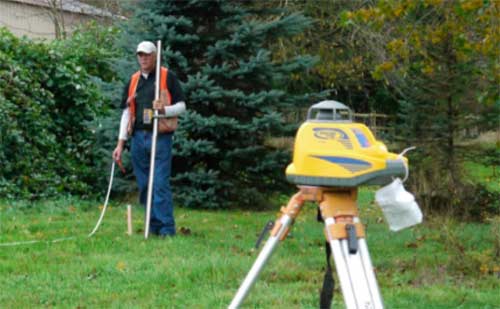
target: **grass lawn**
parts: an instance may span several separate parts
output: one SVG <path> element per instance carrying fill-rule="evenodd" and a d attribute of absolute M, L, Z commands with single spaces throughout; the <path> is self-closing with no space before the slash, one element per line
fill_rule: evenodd
<path fill-rule="evenodd" d="M 0 246 L 0 308 L 56 307 L 61 308 L 226 308 L 259 252 L 253 249 L 256 238 L 267 221 L 276 218 L 278 211 L 212 211 L 176 209 L 177 228 L 189 229 L 191 234 L 165 239 L 151 237 L 147 241 L 143 239 L 143 211 L 134 207 L 134 235 L 126 236 L 126 205 L 113 204 L 108 211 L 100 229 L 94 237 L 87 238 L 99 216 L 99 204 L 80 200 L 60 200 L 35 204 L 0 202 L 0 244 L 21 241 L 44 240 L 37 243 L 14 246 Z M 363 190 L 360 195 L 362 219 L 367 226 L 368 243 L 386 308 L 500 308 L 500 263 L 493 253 L 495 241 L 500 241 L 500 232 L 495 235 L 494 224 L 464 224 L 438 218 L 425 218 L 425 224 L 396 233 L 389 231 L 377 206 L 372 203 L 373 191 Z M 315 221 L 316 207 L 310 203 L 300 215 L 287 240 L 277 248 L 243 306 L 249 308 L 317 308 L 325 263 L 323 246 L 324 240 L 321 224 Z M 335 308 L 344 307 L 337 279 L 334 301 Z M 46 240 L 72 236 L 76 238 L 53 243 Z"/>

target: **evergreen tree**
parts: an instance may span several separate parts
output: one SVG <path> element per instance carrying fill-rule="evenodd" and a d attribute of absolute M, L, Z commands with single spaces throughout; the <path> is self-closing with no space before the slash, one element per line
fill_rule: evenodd
<path fill-rule="evenodd" d="M 136 44 L 143 40 L 163 40 L 162 64 L 175 72 L 180 79 L 186 96 L 188 110 L 180 119 L 180 126 L 175 135 L 173 169 L 173 186 L 177 201 L 185 206 L 210 208 L 236 206 L 258 206 L 264 204 L 270 192 L 283 188 L 285 167 L 290 160 L 289 150 L 276 149 L 266 143 L 269 136 L 284 136 L 291 133 L 290 126 L 284 123 L 280 110 L 291 107 L 307 106 L 319 99 L 307 94 L 289 94 L 282 90 L 293 74 L 304 74 L 317 60 L 308 56 L 299 56 L 287 61 L 274 61 L 268 46 L 281 37 L 293 36 L 302 31 L 310 24 L 309 20 L 300 14 L 287 15 L 285 11 L 274 9 L 259 9 L 247 2 L 222 1 L 141 1 L 133 16 L 127 23 L 122 44 L 133 56 Z M 137 66 L 133 64 L 123 77 L 128 78 Z"/>

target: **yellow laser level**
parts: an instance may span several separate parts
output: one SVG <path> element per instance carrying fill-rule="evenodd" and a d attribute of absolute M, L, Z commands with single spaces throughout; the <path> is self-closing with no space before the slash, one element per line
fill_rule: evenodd
<path fill-rule="evenodd" d="M 341 103 L 334 101 L 324 101 L 314 105 L 309 109 L 307 121 L 301 125 L 296 135 L 294 148 L 293 161 L 286 170 L 287 179 L 291 182 L 298 185 L 337 187 L 355 187 L 365 184 L 385 184 L 390 182 L 394 176 L 404 175 L 406 160 L 396 154 L 388 152 L 386 146 L 381 142 L 376 140 L 369 128 L 362 124 L 353 122 L 351 110 Z"/>
<path fill-rule="evenodd" d="M 353 122 L 352 111 L 341 103 L 334 101 L 324 101 L 312 106 L 309 110 L 306 122 L 302 124 L 296 135 L 293 157 L 293 162 L 286 168 L 286 177 L 292 183 L 297 185 L 299 190 L 281 210 L 282 215 L 275 223 L 270 236 L 228 308 L 238 308 L 246 297 L 279 242 L 284 240 L 306 201 L 312 201 L 318 203 L 321 218 L 325 225 L 324 233 L 328 244 L 327 249 L 331 250 L 339 279 L 346 308 L 383 308 L 383 303 L 376 280 L 366 242 L 366 232 L 358 216 L 357 201 L 357 188 L 361 185 L 373 184 L 383 185 L 391 182 L 392 177 L 406 175 L 408 160 L 401 155 L 389 152 L 384 144 L 376 139 L 368 128 L 363 124 Z M 333 288 L 332 284 L 330 296 L 327 307 L 331 302 Z"/>

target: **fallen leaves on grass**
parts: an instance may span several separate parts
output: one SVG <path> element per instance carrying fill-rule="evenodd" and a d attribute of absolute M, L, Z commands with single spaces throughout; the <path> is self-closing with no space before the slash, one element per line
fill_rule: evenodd
<path fill-rule="evenodd" d="M 121 272 L 125 272 L 127 267 L 126 263 L 123 261 L 119 261 L 116 266 L 117 270 Z"/>
<path fill-rule="evenodd" d="M 180 227 L 179 229 L 179 233 L 183 235 L 191 235 L 191 229 L 187 227 Z"/>

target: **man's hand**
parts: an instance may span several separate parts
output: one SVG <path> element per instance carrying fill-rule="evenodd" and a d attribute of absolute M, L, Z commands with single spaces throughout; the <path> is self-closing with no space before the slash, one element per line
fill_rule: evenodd
<path fill-rule="evenodd" d="M 165 105 L 164 101 L 160 100 L 154 100 L 153 103 L 153 109 L 158 110 L 161 112 L 163 111 L 164 113 L 164 108 L 166 104 Z"/>
<path fill-rule="evenodd" d="M 115 149 L 113 152 L 112 157 L 115 162 L 119 162 L 121 161 L 122 151 L 123 153 L 124 142 L 123 140 L 119 140 Z"/>
<path fill-rule="evenodd" d="M 169 101 L 168 97 L 167 92 L 166 90 L 162 90 L 160 93 L 160 98 L 157 100 L 153 101 L 153 109 L 157 110 L 161 113 L 164 113 L 165 111 L 165 107 L 169 105 L 170 105 L 168 101 Z"/>
<path fill-rule="evenodd" d="M 123 140 L 119 140 L 115 149 L 112 155 L 113 159 L 118 165 L 123 174 L 127 173 L 122 164 L 121 158 L 124 146 L 125 141 Z"/>

